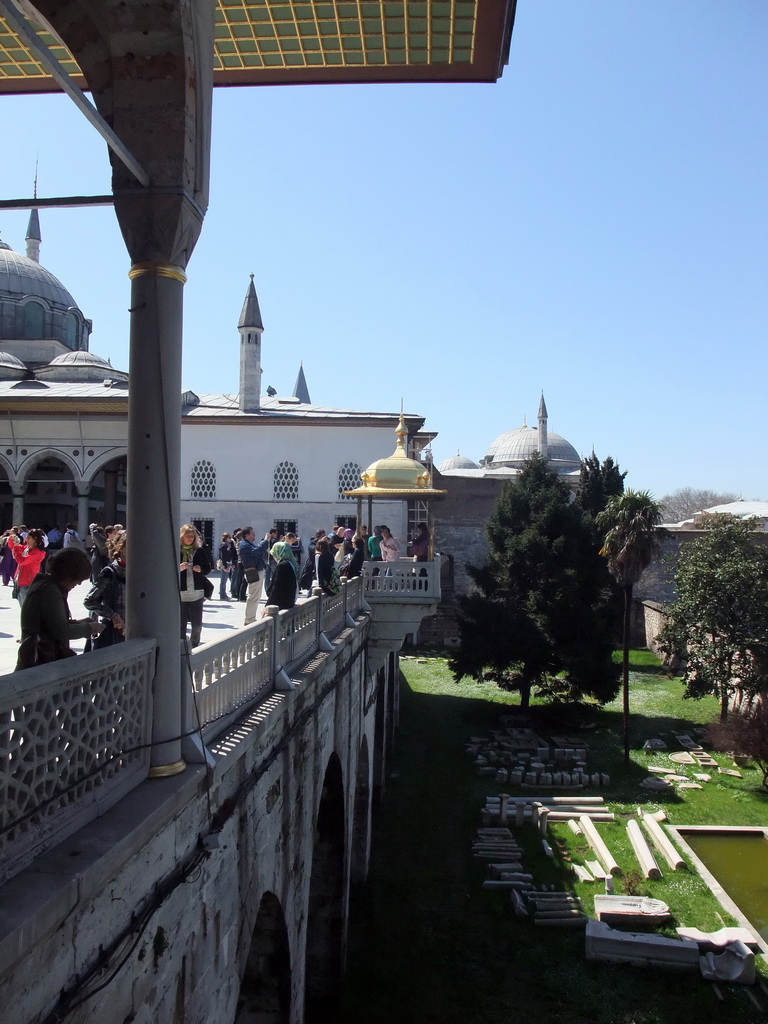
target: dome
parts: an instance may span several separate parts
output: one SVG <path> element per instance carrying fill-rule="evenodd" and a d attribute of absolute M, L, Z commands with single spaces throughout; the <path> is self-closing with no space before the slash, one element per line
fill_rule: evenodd
<path fill-rule="evenodd" d="M 21 360 L 12 354 L 7 352 L 0 351 L 0 380 L 21 380 L 27 377 L 27 369 Z"/>
<path fill-rule="evenodd" d="M 112 370 L 111 365 L 108 360 L 94 353 L 87 351 L 76 351 L 62 354 L 53 359 L 49 365 L 52 367 L 57 366 L 100 366 L 107 370 Z"/>
<path fill-rule="evenodd" d="M 35 261 L 3 246 L 0 250 L 0 300 L 7 297 L 19 300 L 26 297 L 42 298 L 50 306 L 64 312 L 77 306 L 72 296 L 55 276 Z"/>
<path fill-rule="evenodd" d="M 361 475 L 361 487 L 344 493 L 349 494 L 363 493 L 417 490 L 427 490 L 432 495 L 430 473 L 424 465 L 406 456 L 404 441 L 408 434 L 402 413 L 396 430 L 397 442 L 396 450 L 391 456 L 378 460 L 370 465 Z"/>
<path fill-rule="evenodd" d="M 108 360 L 92 352 L 82 350 L 60 354 L 47 365 L 39 368 L 36 372 L 36 376 L 41 379 L 62 382 L 101 382 L 108 378 L 119 380 L 127 380 L 127 374 L 112 367 Z"/>
<path fill-rule="evenodd" d="M 538 451 L 538 429 L 526 425 L 506 432 L 495 439 L 488 449 L 484 461 L 488 467 L 503 465 L 520 465 Z M 548 459 L 553 469 L 578 469 L 581 463 L 578 453 L 570 443 L 558 434 L 547 431 L 547 449 Z"/>
<path fill-rule="evenodd" d="M 33 367 L 47 363 L 63 347 L 70 350 L 87 349 L 92 325 L 83 315 L 71 294 L 54 275 L 33 258 L 16 252 L 3 242 L 0 246 L 0 342 L 10 343 L 9 348 L 28 366 Z"/>
<path fill-rule="evenodd" d="M 452 470 L 473 469 L 479 469 L 478 465 L 470 459 L 457 453 L 457 454 L 446 459 L 439 465 L 438 470 L 441 474 Z"/>

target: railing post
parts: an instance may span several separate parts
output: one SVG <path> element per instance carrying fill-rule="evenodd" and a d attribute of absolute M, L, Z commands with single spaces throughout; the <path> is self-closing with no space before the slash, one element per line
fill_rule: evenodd
<path fill-rule="evenodd" d="M 322 599 L 323 595 L 323 590 L 319 587 L 312 587 L 312 596 L 317 598 L 318 602 L 318 607 L 316 619 L 317 621 L 317 641 L 319 644 L 319 639 L 322 632 L 322 615 L 323 603 Z"/>

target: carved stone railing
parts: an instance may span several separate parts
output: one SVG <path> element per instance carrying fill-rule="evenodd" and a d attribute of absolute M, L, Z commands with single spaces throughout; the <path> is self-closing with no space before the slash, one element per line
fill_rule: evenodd
<path fill-rule="evenodd" d="M 254 704 L 275 689 L 290 689 L 286 675 L 324 649 L 323 640 L 337 635 L 353 616 L 366 608 L 362 577 L 343 584 L 339 594 L 332 596 L 320 594 L 303 602 L 292 609 L 267 615 L 258 622 L 239 630 L 228 638 L 196 648 L 189 659 L 195 701 L 189 705 L 186 717 L 188 731 L 201 730 L 206 743 L 219 734 L 241 715 L 246 706 Z"/>
<path fill-rule="evenodd" d="M 364 577 L 364 587 L 365 599 L 369 602 L 391 602 L 396 603 L 419 599 L 430 602 L 439 602 L 441 594 L 440 583 L 440 570 L 441 564 L 439 558 L 431 562 L 415 562 L 411 559 L 400 559 L 391 563 L 375 562 L 366 563 L 366 571 Z"/>
<path fill-rule="evenodd" d="M 32 860 L 94 819 L 146 778 L 150 759 L 151 720 L 150 697 L 154 664 L 155 640 L 137 638 L 110 648 L 0 677 L 0 884 L 29 864 Z"/>

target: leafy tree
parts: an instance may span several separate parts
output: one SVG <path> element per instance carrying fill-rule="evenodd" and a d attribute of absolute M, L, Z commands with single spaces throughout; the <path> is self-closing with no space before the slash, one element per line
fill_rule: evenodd
<path fill-rule="evenodd" d="M 582 463 L 577 498 L 582 508 L 594 518 L 603 510 L 611 497 L 621 495 L 624 490 L 624 479 L 627 471 L 621 472 L 618 465 L 609 455 L 601 464 L 593 451 Z"/>
<path fill-rule="evenodd" d="M 596 518 L 597 528 L 605 533 L 601 552 L 608 560 L 609 568 L 623 594 L 624 599 L 622 641 L 622 676 L 624 755 L 625 764 L 629 764 L 629 653 L 632 595 L 634 587 L 660 547 L 658 527 L 662 519 L 661 507 L 648 492 L 629 490 L 610 499 L 606 507 Z"/>
<path fill-rule="evenodd" d="M 752 703 L 749 707 L 732 712 L 727 721 L 713 724 L 708 730 L 709 738 L 715 748 L 745 755 L 757 764 L 762 773 L 762 786 L 768 790 L 768 701 L 762 699 Z"/>
<path fill-rule="evenodd" d="M 669 607 L 667 620 L 658 641 L 664 653 L 684 657 L 686 665 L 682 675 L 686 697 L 696 699 L 710 693 L 720 698 L 722 722 L 727 719 L 729 698 L 737 688 L 751 695 L 768 689 L 768 550 L 755 543 L 753 527 L 749 520 L 740 520 L 724 515 L 715 515 L 707 525 L 707 534 L 682 546 L 675 578 L 677 600 Z"/>
<path fill-rule="evenodd" d="M 696 513 L 715 506 L 738 500 L 738 495 L 730 492 L 721 493 L 707 489 L 699 489 L 688 487 L 684 487 L 660 499 L 665 522 L 676 523 L 692 518 Z"/>
<path fill-rule="evenodd" d="M 617 691 L 616 669 L 612 664 L 610 622 L 596 535 L 591 520 L 571 498 L 569 490 L 540 456 L 536 455 L 526 463 L 517 480 L 506 482 L 486 525 L 490 559 L 481 567 L 467 567 L 477 591 L 460 598 L 460 646 L 449 665 L 457 679 L 467 675 L 477 679 L 492 678 L 506 688 L 520 690 L 522 707 L 528 707 L 532 688 L 549 678 L 549 692 L 570 699 L 590 695 L 603 702 L 612 699 Z M 563 679 L 551 680 L 560 672 Z"/>

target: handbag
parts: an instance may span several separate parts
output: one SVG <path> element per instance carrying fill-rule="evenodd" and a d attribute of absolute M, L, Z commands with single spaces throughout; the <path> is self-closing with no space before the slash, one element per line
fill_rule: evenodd
<path fill-rule="evenodd" d="M 255 583 L 259 582 L 260 578 L 260 574 L 258 569 L 252 567 L 248 568 L 245 568 L 244 572 L 246 581 L 249 584 Z"/>
<path fill-rule="evenodd" d="M 60 641 L 55 640 L 51 637 L 37 633 L 27 635 L 21 642 L 19 649 L 16 667 L 16 671 L 74 656 L 76 652 Z"/>

